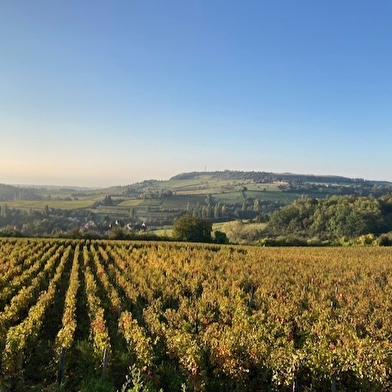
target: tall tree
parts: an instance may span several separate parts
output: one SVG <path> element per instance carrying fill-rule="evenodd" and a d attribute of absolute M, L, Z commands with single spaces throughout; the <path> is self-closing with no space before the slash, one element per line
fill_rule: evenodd
<path fill-rule="evenodd" d="M 184 241 L 201 242 L 208 242 L 212 241 L 211 233 L 212 229 L 212 223 L 208 220 L 195 217 L 187 215 L 183 215 L 174 222 L 173 229 L 173 235 L 176 239 Z"/>

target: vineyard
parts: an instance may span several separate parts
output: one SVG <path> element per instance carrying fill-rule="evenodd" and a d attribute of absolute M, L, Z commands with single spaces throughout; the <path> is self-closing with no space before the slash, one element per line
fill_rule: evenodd
<path fill-rule="evenodd" d="M 0 391 L 313 391 L 386 391 L 392 389 L 392 254 L 388 248 L 262 248 L 179 243 L 52 239 L 0 239 Z"/>

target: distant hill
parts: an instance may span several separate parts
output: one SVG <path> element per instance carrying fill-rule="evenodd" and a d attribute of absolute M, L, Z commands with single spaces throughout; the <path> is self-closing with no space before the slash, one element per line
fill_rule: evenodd
<path fill-rule="evenodd" d="M 92 227 L 102 234 L 115 225 L 121 227 L 138 227 L 143 223 L 150 228 L 170 227 L 178 217 L 185 214 L 208 219 L 215 223 L 219 223 L 237 220 L 267 222 L 275 211 L 298 200 L 322 200 L 334 196 L 348 196 L 378 198 L 392 194 L 392 183 L 385 181 L 375 181 L 337 176 L 328 176 L 286 173 L 231 171 L 222 171 L 181 173 L 167 180 L 148 180 L 124 186 L 115 186 L 107 188 L 85 189 L 78 187 L 28 187 L 0 184 L 0 228 L 15 228 L 25 235 L 55 235 L 81 228 L 88 230 Z"/>
<path fill-rule="evenodd" d="M 316 183 L 333 184 L 372 184 L 370 185 L 379 184 L 392 184 L 391 182 L 383 181 L 372 181 L 359 178 L 350 178 L 341 176 L 331 175 L 298 174 L 290 173 L 257 172 L 253 171 L 234 171 L 226 170 L 224 171 L 202 172 L 191 172 L 178 174 L 170 179 L 172 180 L 183 180 L 196 179 L 202 176 L 208 175 L 212 178 L 224 180 L 252 180 L 261 183 L 268 183 L 280 181 L 288 181 Z"/>
<path fill-rule="evenodd" d="M 151 179 L 136 183 L 123 186 L 115 186 L 107 188 L 89 188 L 65 186 L 19 186 L 0 184 L 0 202 L 23 200 L 47 201 L 54 198 L 59 199 L 64 199 L 102 195 L 113 195 L 129 197 L 150 197 L 155 194 L 166 195 L 171 192 L 196 196 L 198 194 L 216 194 L 232 192 L 236 190 L 235 186 L 254 184 L 256 190 L 263 184 L 274 184 L 277 191 L 305 194 L 315 197 L 323 197 L 333 194 L 354 194 L 366 196 L 371 194 L 376 197 L 392 192 L 392 182 L 370 180 L 332 175 L 325 175 L 282 173 L 247 171 L 238 171 L 227 170 L 221 171 L 186 172 L 175 175 L 168 180 L 155 180 Z M 282 194 L 283 203 L 288 198 Z M 265 189 L 271 191 L 271 186 Z"/>

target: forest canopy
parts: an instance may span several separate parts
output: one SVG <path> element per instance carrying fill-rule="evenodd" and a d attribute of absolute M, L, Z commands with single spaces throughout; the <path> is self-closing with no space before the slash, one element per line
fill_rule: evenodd
<path fill-rule="evenodd" d="M 342 237 L 352 238 L 371 233 L 377 235 L 392 231 L 392 195 L 384 196 L 379 198 L 367 197 L 351 196 L 334 196 L 324 199 L 319 199 L 303 198 L 296 201 L 289 205 L 285 206 L 274 212 L 271 216 L 266 230 L 271 234 L 282 235 L 294 234 L 306 237 L 311 237 L 316 236 L 322 239 L 334 239 Z"/>

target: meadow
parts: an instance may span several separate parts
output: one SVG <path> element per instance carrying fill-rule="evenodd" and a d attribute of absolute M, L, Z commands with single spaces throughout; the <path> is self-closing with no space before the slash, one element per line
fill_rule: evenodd
<path fill-rule="evenodd" d="M 31 239 L 0 239 L 0 305 L 1 391 L 184 391 L 300 391 L 352 391 L 357 390 L 386 391 L 391 389 L 392 348 L 391 335 L 392 254 L 388 248 L 269 248 L 204 244 L 31 238 Z"/>

